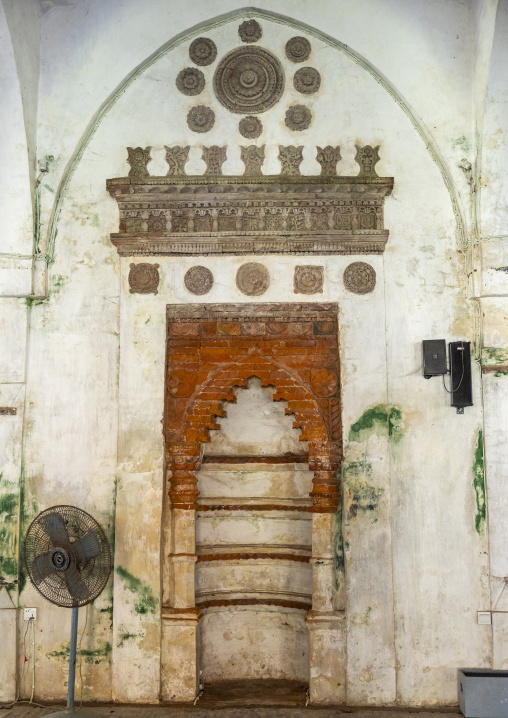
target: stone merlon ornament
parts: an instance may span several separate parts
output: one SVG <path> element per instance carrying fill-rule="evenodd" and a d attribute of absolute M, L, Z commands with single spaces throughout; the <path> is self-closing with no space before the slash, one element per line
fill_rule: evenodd
<path fill-rule="evenodd" d="M 339 146 L 335 147 L 328 145 L 326 147 L 322 148 L 318 146 L 316 160 L 321 166 L 321 175 L 333 176 L 337 176 L 337 164 L 341 159 L 340 148 Z"/>
<path fill-rule="evenodd" d="M 177 146 L 171 147 L 165 146 L 166 152 L 166 158 L 169 168 L 166 176 L 185 176 L 185 164 L 187 163 L 190 146 L 183 147 L 181 146 Z"/>
<path fill-rule="evenodd" d="M 148 162 L 150 162 L 151 158 L 150 154 L 151 146 L 145 148 L 137 147 L 135 148 L 127 147 L 128 155 L 127 161 L 131 167 L 128 176 L 142 178 L 150 176 L 147 167 Z"/>
<path fill-rule="evenodd" d="M 281 164 L 281 175 L 300 175 L 300 165 L 303 159 L 303 146 L 296 147 L 294 146 L 283 146 L 279 145 L 279 153 L 278 158 Z"/>
<path fill-rule="evenodd" d="M 245 166 L 245 170 L 244 175 L 251 176 L 261 176 L 261 169 L 265 155 L 265 145 L 258 147 L 254 145 L 246 147 L 241 146 L 241 159 Z"/>
<path fill-rule="evenodd" d="M 227 158 L 227 146 L 221 147 L 214 145 L 212 146 L 203 148 L 202 158 L 205 162 L 207 166 L 204 175 L 222 175 L 222 165 Z"/>
<path fill-rule="evenodd" d="M 355 161 L 360 165 L 360 171 L 358 176 L 374 177 L 378 176 L 375 170 L 375 166 L 380 158 L 378 152 L 380 145 L 373 147 L 369 145 L 362 147 L 355 145 L 356 151 Z"/>

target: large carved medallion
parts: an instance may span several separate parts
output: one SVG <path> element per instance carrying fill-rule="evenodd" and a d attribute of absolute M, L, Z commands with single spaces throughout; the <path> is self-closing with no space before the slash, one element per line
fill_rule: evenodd
<path fill-rule="evenodd" d="M 281 98 L 284 88 L 284 76 L 282 66 L 278 59 L 271 53 L 264 49 L 257 47 L 241 47 L 226 55 L 219 64 L 215 73 L 213 83 L 215 94 L 222 105 L 232 112 L 246 114 L 263 112 L 274 106 Z"/>

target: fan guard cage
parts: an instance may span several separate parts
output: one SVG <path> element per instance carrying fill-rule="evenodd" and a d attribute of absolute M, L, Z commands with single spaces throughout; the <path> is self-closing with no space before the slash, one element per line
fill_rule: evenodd
<path fill-rule="evenodd" d="M 111 554 L 108 540 L 104 531 L 95 519 L 84 511 L 76 507 L 65 505 L 59 505 L 47 509 L 39 514 L 30 525 L 25 539 L 24 548 L 25 563 L 30 579 L 39 593 L 52 603 L 62 607 L 77 607 L 86 605 L 96 599 L 107 583 L 111 570 Z"/>

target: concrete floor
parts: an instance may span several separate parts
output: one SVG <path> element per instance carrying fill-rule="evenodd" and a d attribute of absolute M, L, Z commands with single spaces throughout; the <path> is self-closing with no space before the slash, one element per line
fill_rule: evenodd
<path fill-rule="evenodd" d="M 307 692 L 307 685 L 294 681 L 260 680 L 244 680 L 242 681 L 227 681 L 207 685 L 196 706 L 187 704 L 159 706 L 146 706 L 107 704 L 86 706 L 75 714 L 82 717 L 91 716 L 98 718 L 179 718 L 258 718 L 331 718 L 337 716 L 349 716 L 355 718 L 451 718 L 459 714 L 458 710 L 453 708 L 431 711 L 427 710 L 387 709 L 306 706 Z M 44 707 L 22 704 L 18 704 L 6 710 L 5 717 L 42 718 L 64 708 L 55 705 Z M 76 695 L 76 705 L 79 705 L 79 695 Z"/>
<path fill-rule="evenodd" d="M 351 718 L 451 718 L 460 714 L 455 710 L 442 712 L 395 710 L 383 710 L 342 708 L 292 707 L 269 708 L 265 706 L 261 706 L 229 708 L 218 707 L 214 708 L 203 708 L 190 706 L 180 707 L 163 707 L 123 706 L 110 704 L 101 706 L 85 707 L 75 715 L 83 717 L 90 716 L 97 718 L 221 718 L 333 718 L 339 716 L 351 716 Z M 40 718 L 48 715 L 61 708 L 54 706 L 47 708 L 38 708 L 34 706 L 17 705 L 5 711 L 6 718 Z"/>

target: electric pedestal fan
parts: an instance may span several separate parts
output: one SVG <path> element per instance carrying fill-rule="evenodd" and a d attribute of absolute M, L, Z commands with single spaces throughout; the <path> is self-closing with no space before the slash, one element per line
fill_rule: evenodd
<path fill-rule="evenodd" d="M 48 509 L 42 512 L 34 519 L 29 528 L 25 539 L 24 550 L 25 564 L 31 581 L 40 594 L 56 606 L 72 608 L 67 709 L 50 715 L 54 716 L 63 716 L 74 713 L 74 698 L 78 613 L 78 607 L 87 605 L 96 599 L 105 587 L 111 571 L 111 554 L 109 544 L 103 529 L 92 516 L 78 508 L 72 506 L 60 505 Z M 86 714 L 80 712 L 81 717 L 86 718 Z"/>

